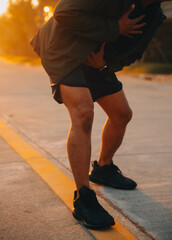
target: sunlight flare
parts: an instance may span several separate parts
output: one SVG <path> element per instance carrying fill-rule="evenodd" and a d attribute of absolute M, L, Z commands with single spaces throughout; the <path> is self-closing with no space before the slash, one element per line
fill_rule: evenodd
<path fill-rule="evenodd" d="M 8 0 L 1 0 L 0 7 L 0 15 L 6 12 L 8 5 Z"/>
<path fill-rule="evenodd" d="M 52 6 L 45 6 L 43 10 L 44 10 L 44 19 L 46 23 L 53 15 L 53 10 Z"/>
<path fill-rule="evenodd" d="M 50 12 L 50 7 L 46 6 L 44 8 L 44 12 L 46 13 Z"/>
<path fill-rule="evenodd" d="M 34 8 L 38 6 L 39 5 L 39 1 L 37 0 L 32 0 L 32 4 Z"/>

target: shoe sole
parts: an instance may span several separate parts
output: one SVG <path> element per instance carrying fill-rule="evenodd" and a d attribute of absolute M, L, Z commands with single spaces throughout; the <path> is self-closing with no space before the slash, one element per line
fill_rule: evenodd
<path fill-rule="evenodd" d="M 127 190 L 132 190 L 136 188 L 137 186 L 138 185 L 134 186 L 136 187 L 130 188 L 121 187 L 114 185 L 104 182 L 102 182 L 98 180 L 93 178 L 93 177 L 89 175 L 89 180 L 92 182 L 106 186 L 107 186 L 118 189 Z"/>
<path fill-rule="evenodd" d="M 75 219 L 76 219 L 81 222 L 84 226 L 90 229 L 98 230 L 103 229 L 109 228 L 114 225 L 115 225 L 115 223 L 110 225 L 92 225 L 84 221 L 84 219 L 80 216 L 77 215 L 74 211 L 73 209 L 73 212 L 72 212 Z"/>

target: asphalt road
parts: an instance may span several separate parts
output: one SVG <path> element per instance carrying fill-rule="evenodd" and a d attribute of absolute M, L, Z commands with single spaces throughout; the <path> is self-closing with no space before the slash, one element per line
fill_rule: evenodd
<path fill-rule="evenodd" d="M 133 75 L 119 74 L 118 76 L 123 83 L 125 92 L 134 113 L 132 121 L 128 127 L 124 141 L 113 160 L 126 176 L 133 178 L 138 184 L 137 190 L 131 191 L 123 191 L 100 186 L 93 184 L 93 188 L 112 204 L 142 230 L 145 229 L 146 232 L 155 239 L 169 240 L 172 239 L 172 230 L 171 226 L 172 222 L 172 76 L 170 81 L 165 82 L 147 81 L 142 78 Z M 0 118 L 5 120 L 14 127 L 31 142 L 52 156 L 53 163 L 66 169 L 66 173 L 71 177 L 70 169 L 66 152 L 66 138 L 70 124 L 70 120 L 67 111 L 64 106 L 56 103 L 52 98 L 47 76 L 41 67 L 35 67 L 11 64 L 0 61 Z M 106 118 L 104 113 L 96 103 L 92 139 L 92 160 L 97 159 L 100 149 L 101 131 Z"/>

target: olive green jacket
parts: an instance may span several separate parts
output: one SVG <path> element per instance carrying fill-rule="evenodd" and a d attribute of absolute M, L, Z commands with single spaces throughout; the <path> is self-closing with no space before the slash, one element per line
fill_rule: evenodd
<path fill-rule="evenodd" d="M 133 2 L 133 0 L 60 0 L 55 8 L 54 15 L 48 22 L 43 25 L 39 31 L 34 37 L 31 42 L 31 44 L 36 52 L 40 57 L 43 66 L 50 78 L 50 85 L 54 85 L 59 84 L 61 80 L 65 77 L 76 67 L 80 64 L 103 42 L 109 43 L 116 42 L 119 38 L 119 28 L 118 21 L 123 14 L 127 11 Z M 123 66 L 117 66 L 116 59 L 106 57 L 109 54 L 104 54 L 110 67 L 110 71 L 115 71 L 120 70 Z M 117 57 L 116 52 L 114 57 Z M 122 63 L 123 65 L 127 64 Z"/>

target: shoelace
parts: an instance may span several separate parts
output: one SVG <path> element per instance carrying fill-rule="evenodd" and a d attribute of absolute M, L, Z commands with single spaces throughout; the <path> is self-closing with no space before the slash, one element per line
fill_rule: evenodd
<path fill-rule="evenodd" d="M 110 167 L 114 170 L 116 171 L 114 172 L 117 172 L 121 174 L 122 174 L 122 172 L 115 164 L 111 163 Z"/>

